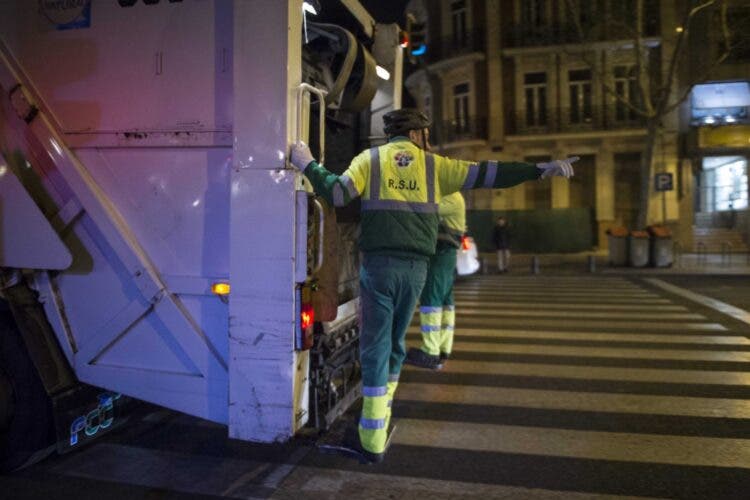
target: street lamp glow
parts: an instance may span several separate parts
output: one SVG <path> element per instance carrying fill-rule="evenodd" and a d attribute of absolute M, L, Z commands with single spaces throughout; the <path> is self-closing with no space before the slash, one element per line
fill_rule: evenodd
<path fill-rule="evenodd" d="M 675 31 L 678 33 L 682 33 L 684 30 L 685 29 L 681 26 L 677 26 L 679 27 L 676 27 Z"/>
<path fill-rule="evenodd" d="M 381 79 L 388 80 L 390 79 L 390 72 L 378 64 L 376 67 L 376 72 L 377 76 L 381 78 Z"/>

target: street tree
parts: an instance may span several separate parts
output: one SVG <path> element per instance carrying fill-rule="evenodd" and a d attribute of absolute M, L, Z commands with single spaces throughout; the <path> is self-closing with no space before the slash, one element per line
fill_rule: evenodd
<path fill-rule="evenodd" d="M 711 78 L 718 66 L 727 60 L 737 42 L 730 29 L 731 24 L 727 14 L 727 0 L 687 0 L 677 3 L 676 26 L 664 28 L 660 38 L 651 36 L 647 28 L 653 21 L 651 9 L 655 3 L 644 0 L 616 1 L 616 6 L 605 12 L 596 8 L 604 2 L 580 0 L 565 0 L 566 14 L 572 25 L 571 41 L 582 44 L 584 48 L 602 40 L 611 39 L 613 35 L 623 39 L 625 50 L 632 50 L 632 66 L 628 78 L 632 78 L 633 88 L 629 89 L 614 85 L 589 51 L 581 50 L 575 52 L 587 65 L 608 94 L 633 114 L 641 118 L 645 124 L 646 134 L 640 161 L 640 193 L 637 217 L 637 228 L 646 227 L 654 170 L 653 163 L 657 142 L 663 134 L 665 117 L 677 109 L 689 95 L 694 85 L 705 82 Z M 699 39 L 705 44 L 712 38 L 704 30 L 708 23 L 719 38 L 719 49 L 706 60 L 691 61 L 691 49 Z M 703 29 L 697 28 L 700 22 Z"/>

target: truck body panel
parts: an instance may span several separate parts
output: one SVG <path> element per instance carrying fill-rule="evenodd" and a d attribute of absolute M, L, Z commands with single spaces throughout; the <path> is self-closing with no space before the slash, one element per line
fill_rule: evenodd
<path fill-rule="evenodd" d="M 6 163 L 14 156 L 23 158 L 35 183 L 22 186 L 57 242 L 44 246 L 58 260 L 32 265 L 1 261 L 1 268 L 24 268 L 64 355 L 79 381 L 227 425 L 231 437 L 262 442 L 284 441 L 309 422 L 313 406 L 310 394 L 329 399 L 330 382 L 336 376 L 319 354 L 313 364 L 309 350 L 301 347 L 300 311 L 312 290 L 316 289 L 314 268 L 324 247 L 311 233 L 331 238 L 331 226 L 323 230 L 322 209 L 310 212 L 311 190 L 300 172 L 288 167 L 288 144 L 321 133 L 321 156 L 323 143 L 350 143 L 338 149 L 331 163 L 339 166 L 368 140 L 369 128 L 362 133 L 357 112 L 338 109 L 339 101 L 322 103 L 318 88 L 303 88 L 303 26 L 302 0 L 139 1 L 127 8 L 116 2 L 0 2 L 0 150 Z M 347 349 L 356 350 L 357 324 L 347 319 L 316 328 L 329 339 L 326 351 L 332 353 L 343 343 L 336 341 L 336 325 L 344 325 Z M 366 119 L 400 103 L 400 83 L 378 83 L 377 111 L 363 110 Z M 342 269 L 357 269 L 352 221 L 339 226 L 336 244 L 348 250 Z M 357 316 L 352 276 L 339 275 L 340 310 L 349 318 Z M 378 46 L 399 76 L 398 30 L 393 27 L 379 31 L 394 40 Z M 357 1 L 323 7 L 337 9 L 336 18 L 349 11 L 354 23 L 374 24 Z M 349 133 L 322 141 L 330 114 Z M 331 396 L 341 404 L 350 404 L 357 388 L 345 385 Z M 18 186 L 0 191 L 0 203 L 16 203 Z M 319 67 L 307 74 L 326 75 L 330 59 L 311 57 Z M 343 92 L 358 96 L 355 103 L 367 96 L 368 82 Z M 230 295 L 215 293 L 215 284 L 232 285 Z M 311 390 L 311 370 L 320 370 L 317 389 Z M 309 125 L 317 112 L 324 126 Z M 334 354 L 354 364 L 357 356 Z M 314 420 L 330 425 L 331 415 Z"/>

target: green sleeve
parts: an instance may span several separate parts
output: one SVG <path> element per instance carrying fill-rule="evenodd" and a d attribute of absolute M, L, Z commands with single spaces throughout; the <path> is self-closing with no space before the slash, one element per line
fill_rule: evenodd
<path fill-rule="evenodd" d="M 435 159 L 442 196 L 461 190 L 485 188 L 495 189 L 511 187 L 526 181 L 539 179 L 542 171 L 534 164 L 522 162 L 510 162 L 482 161 L 477 163 L 450 159 L 435 155 Z"/>
<path fill-rule="evenodd" d="M 316 194 L 320 195 L 330 204 L 334 206 L 345 206 L 360 194 L 354 183 L 349 175 L 349 170 L 340 176 L 329 171 L 323 166 L 313 161 L 305 168 L 304 173 L 310 182 Z"/>

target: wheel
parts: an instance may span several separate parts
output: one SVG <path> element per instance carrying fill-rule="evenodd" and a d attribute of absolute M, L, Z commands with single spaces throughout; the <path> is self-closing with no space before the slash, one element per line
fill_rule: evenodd
<path fill-rule="evenodd" d="M 52 451 L 54 443 L 54 433 L 50 398 L 48 397 L 26 350 L 7 303 L 0 299 L 0 472 L 10 471 L 28 465 L 45 457 Z"/>

